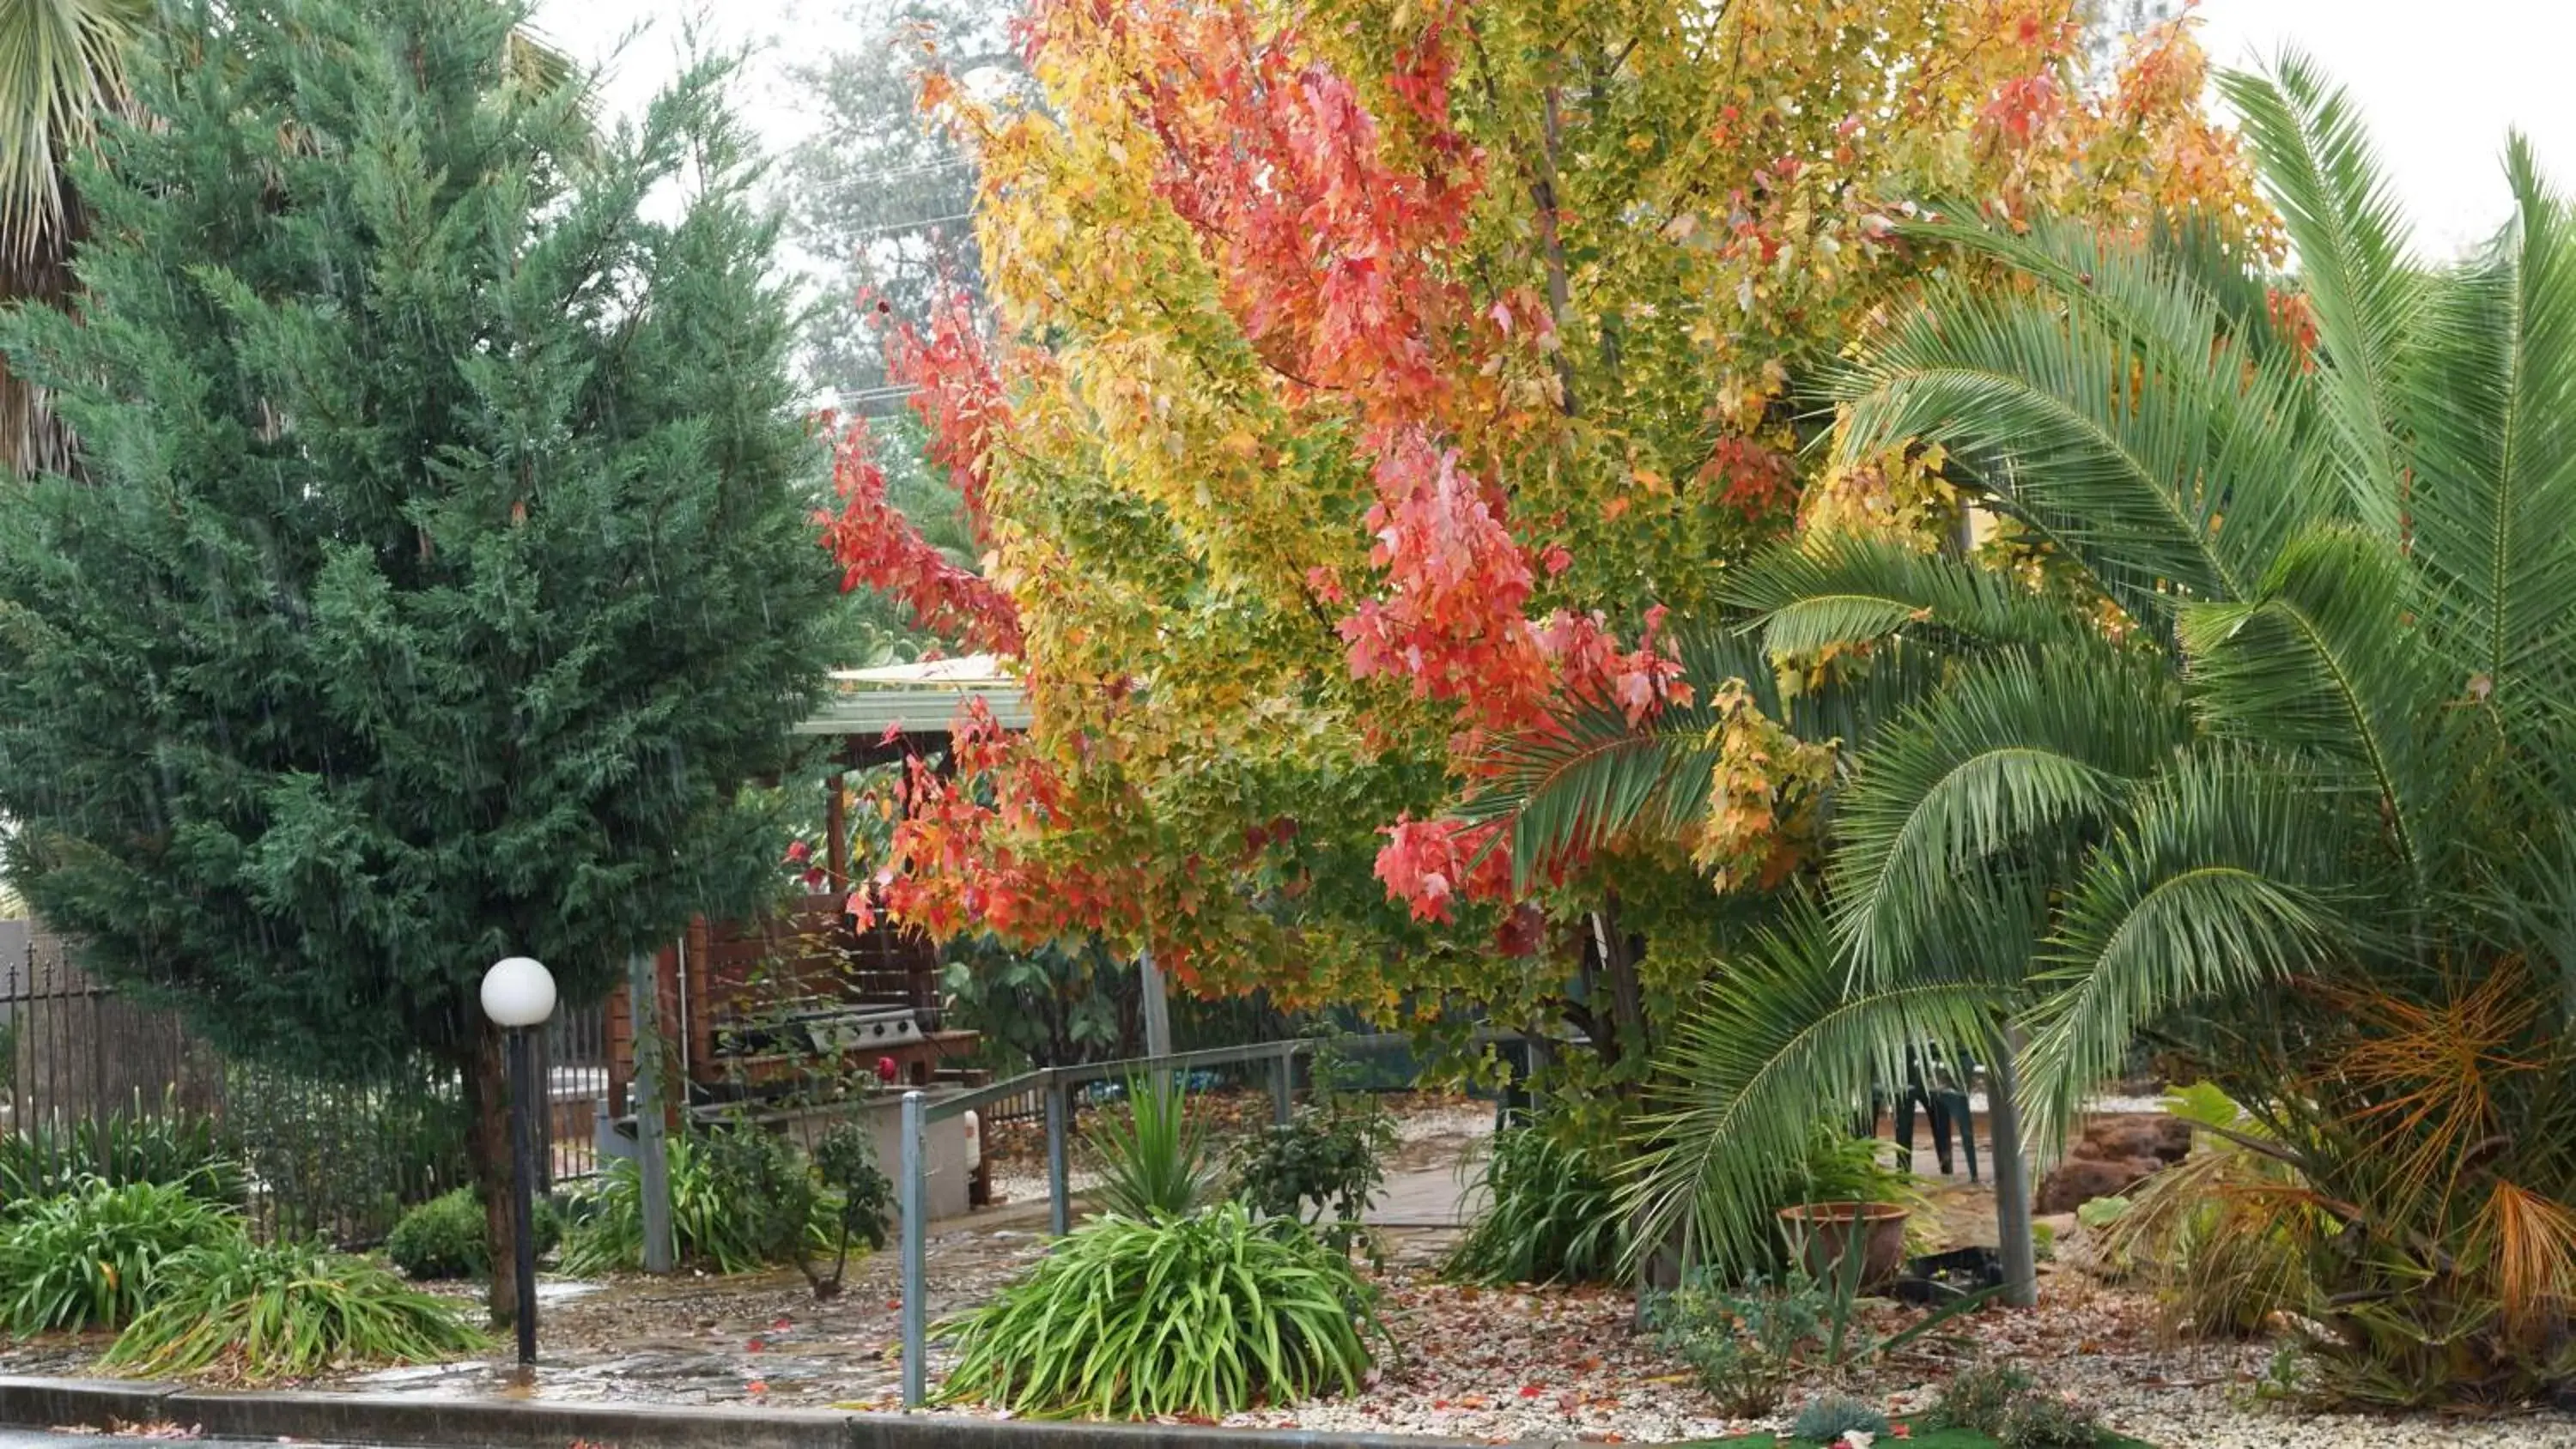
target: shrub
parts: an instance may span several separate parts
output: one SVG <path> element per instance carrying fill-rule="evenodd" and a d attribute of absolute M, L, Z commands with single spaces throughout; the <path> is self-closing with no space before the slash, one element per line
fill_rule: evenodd
<path fill-rule="evenodd" d="M 474 1182 L 467 1143 L 471 1119 L 456 1078 L 423 1066 L 363 1086 L 323 1082 L 238 1063 L 227 1074 L 227 1115 L 279 1224 L 355 1246 L 383 1241 L 407 1207 Z"/>
<path fill-rule="evenodd" d="M 130 1321 L 149 1301 L 160 1275 L 171 1260 L 188 1250 L 241 1237 L 239 1218 L 168 1183 L 111 1183 L 94 1178 L 69 1195 L 14 1204 L 0 1220 L 0 1316 L 11 1333 L 22 1336 L 59 1329 L 112 1328 Z"/>
<path fill-rule="evenodd" d="M 832 1128 L 817 1144 L 813 1155 L 815 1172 L 826 1191 L 833 1231 L 833 1264 L 828 1278 L 800 1256 L 799 1261 L 818 1298 L 831 1298 L 839 1292 L 853 1239 L 863 1239 L 871 1250 L 884 1247 L 891 1221 L 892 1183 L 878 1167 L 873 1140 L 856 1124 L 844 1122 Z"/>
<path fill-rule="evenodd" d="M 1676 1290 L 1648 1295 L 1643 1304 L 1644 1324 L 1658 1335 L 1659 1346 L 1688 1366 L 1728 1417 L 1758 1417 L 1775 1412 L 1788 1386 L 1803 1375 L 1803 1357 L 1809 1345 L 1821 1345 L 1828 1337 L 1831 1305 L 1825 1292 L 1811 1281 L 1797 1280 L 1777 1287 L 1757 1282 L 1741 1291 L 1718 1288 L 1701 1275 Z"/>
<path fill-rule="evenodd" d="M 2104 1437 L 2092 1409 L 2050 1392 L 2028 1391 L 2012 1397 L 1995 1435 L 2005 1449 L 2096 1449 Z"/>
<path fill-rule="evenodd" d="M 410 1278 L 421 1281 L 486 1277 L 490 1270 L 488 1237 L 484 1205 L 474 1188 L 462 1187 L 406 1212 L 385 1243 L 387 1257 Z M 538 1253 L 552 1252 L 562 1238 L 562 1215 L 550 1200 L 539 1198 L 532 1211 Z"/>
<path fill-rule="evenodd" d="M 2102 1230 L 2102 1254 L 2116 1270 L 2137 1274 L 2157 1289 L 2166 1330 L 2178 1336 L 2239 1339 L 2260 1335 L 2277 1313 L 2310 1311 L 2317 1295 L 2309 1258 L 2300 1244 L 2324 1234 L 2333 1220 L 2299 1172 L 2277 1157 L 2245 1144 L 2269 1141 L 2271 1133 L 2214 1086 L 2200 1084 L 2168 1094 L 2167 1109 L 2200 1127 L 2226 1129 L 2233 1137 L 2203 1132 L 2199 1151 L 2139 1184 L 2122 1210 Z"/>
<path fill-rule="evenodd" d="M 785 1139 L 747 1126 L 717 1128 L 672 1139 L 666 1144 L 674 1234 L 680 1260 L 726 1275 L 799 1260 L 801 1254 L 832 1244 L 837 1206 L 816 1191 L 809 1173 Z M 561 1264 L 568 1273 L 594 1274 L 643 1266 L 641 1167 L 633 1158 L 613 1160 L 592 1184 L 573 1198 Z"/>
<path fill-rule="evenodd" d="M 1101 1166 L 1102 1179 L 1093 1194 L 1104 1212 L 1139 1220 L 1184 1217 L 1208 1200 L 1216 1176 L 1202 1132 L 1188 1117 L 1186 1093 L 1180 1086 L 1138 1080 L 1127 1083 L 1128 1112 L 1102 1111 L 1085 1135 Z"/>
<path fill-rule="evenodd" d="M 1227 1200 L 1193 1216 L 1139 1220 L 1117 1215 L 1095 1218 L 1060 1240 L 1034 1268 L 985 1304 L 942 1326 L 954 1339 L 957 1360 L 940 1392 L 944 1402 L 981 1401 L 1022 1413 L 1132 1418 L 1180 1414 L 1217 1418 L 1252 1405 L 1355 1390 L 1372 1364 L 1371 1338 L 1383 1336 L 1370 1310 L 1374 1295 L 1342 1254 L 1295 1226 L 1258 1223 L 1243 1204 Z"/>
<path fill-rule="evenodd" d="M 40 1125 L 0 1139 L 0 1204 L 60 1196 L 76 1191 L 84 1180 L 95 1178 L 117 1186 L 136 1182 L 178 1187 L 209 1204 L 240 1206 L 246 1188 L 241 1152 L 211 1117 L 179 1109 L 174 1097 L 165 1097 L 160 1112 L 146 1113 L 139 1095 L 132 1109 L 109 1116 L 103 1123 L 85 1118 L 61 1127 Z"/>
<path fill-rule="evenodd" d="M 1325 1241 L 1347 1246 L 1385 1179 L 1384 1156 L 1393 1149 L 1397 1137 L 1393 1118 L 1373 1096 L 1327 1092 L 1319 1101 L 1299 1110 L 1288 1124 L 1276 1124 L 1239 1147 L 1233 1165 L 1234 1195 L 1263 1216 L 1318 1227 Z"/>
<path fill-rule="evenodd" d="M 1959 1371 L 1944 1387 L 1929 1417 L 1933 1426 L 1954 1428 L 1990 1435 L 1999 1434 L 2013 1401 L 2033 1389 L 2034 1380 L 2025 1372 L 2008 1364 L 1979 1361 Z"/>
<path fill-rule="evenodd" d="M 1564 1145 L 1537 1127 L 1507 1129 L 1495 1134 L 1475 1190 L 1483 1203 L 1469 1229 L 1443 1265 L 1446 1276 L 1481 1283 L 1603 1282 L 1615 1276 L 1624 1236 L 1623 1221 L 1606 1168 L 1589 1149 Z"/>
<path fill-rule="evenodd" d="M 1889 1432 L 1889 1421 L 1886 1415 L 1866 1402 L 1845 1395 L 1826 1395 L 1810 1402 L 1795 1417 L 1790 1432 L 1792 1438 L 1830 1444 L 1852 1430 L 1876 1435 Z"/>
<path fill-rule="evenodd" d="M 217 1368 L 248 1383 L 313 1376 L 336 1367 L 435 1362 L 486 1349 L 490 1341 L 453 1305 L 409 1288 L 395 1275 L 361 1259 L 331 1255 L 313 1244 L 256 1245 L 240 1239 L 189 1249 L 167 1263 L 154 1298 L 110 1347 L 106 1364 L 143 1374 L 199 1374 Z"/>

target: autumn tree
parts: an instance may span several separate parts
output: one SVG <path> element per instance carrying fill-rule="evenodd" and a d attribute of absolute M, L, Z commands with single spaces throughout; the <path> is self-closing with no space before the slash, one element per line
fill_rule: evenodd
<path fill-rule="evenodd" d="M 1633 1067 L 1664 997 L 1694 981 L 1699 950 L 1728 916 L 1686 854 L 1636 842 L 1518 863 L 1454 810 L 1515 739 L 1553 730 L 1570 704 L 1607 704 L 1637 723 L 1691 699 L 1663 619 L 1713 609 L 1726 564 L 1820 509 L 1857 525 L 1921 528 L 1951 504 L 1930 458 L 1904 445 L 1830 471 L 1804 445 L 1821 426 L 1801 390 L 1872 316 L 1948 255 L 1899 238 L 1896 223 L 1936 199 L 2011 218 L 2064 210 L 2120 227 L 2190 204 L 2242 237 L 2261 225 L 2229 137 L 2200 113 L 2201 57 L 2172 26 L 2129 46 L 2114 76 L 2087 73 L 2084 17 L 2070 0 L 1747 0 L 1721 7 L 1502 0 L 1468 5 L 1047 0 L 1025 27 L 1037 101 L 1013 105 L 933 83 L 930 103 L 979 158 L 978 242 L 998 321 L 989 334 L 955 307 L 888 324 L 896 363 L 988 542 L 988 579 L 950 578 L 887 521 L 864 443 L 844 449 L 835 546 L 854 578 L 895 582 L 922 614 L 1018 657 L 1040 720 L 1025 741 L 972 721 L 959 734 L 960 779 L 916 774 L 884 873 L 886 902 L 937 931 L 981 925 L 1035 939 L 1089 929 L 1152 946 L 1203 991 L 1251 985 L 1394 1010 L 1466 998 L 1519 1020 L 1564 1015 Z M 1785 781 L 1808 761 L 1748 759 L 1737 850 L 1761 880 Z"/>

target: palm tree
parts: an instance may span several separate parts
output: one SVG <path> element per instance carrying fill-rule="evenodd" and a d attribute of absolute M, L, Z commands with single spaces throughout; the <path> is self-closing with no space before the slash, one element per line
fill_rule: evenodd
<path fill-rule="evenodd" d="M 2059 587 L 2025 590 L 1963 562 L 1853 542 L 1786 553 L 1749 569 L 1733 593 L 1771 656 L 1859 649 L 1939 681 L 1849 758 L 1820 907 L 1795 910 L 1714 988 L 1665 1063 L 1675 1088 L 1636 1190 L 1647 1219 L 1716 1252 L 1742 1237 L 1779 1177 L 1782 1143 L 1908 1042 L 2015 1039 L 2033 1147 L 2053 1153 L 2083 1100 L 2144 1034 L 2193 1058 L 2256 1119 L 2242 1141 L 2293 1171 L 2266 1219 L 2306 1258 L 2321 1355 L 2346 1390 L 2389 1402 L 2528 1390 L 2550 1380 L 2576 1286 L 2576 618 L 2576 223 L 2515 140 L 2505 158 L 2518 214 L 2495 242 L 2457 266 L 2418 268 L 2349 101 L 2296 58 L 2224 83 L 2300 265 L 2296 295 L 2195 225 L 2137 238 L 1953 220 L 1923 230 L 2004 275 L 1947 281 L 1870 344 L 1840 388 L 1854 456 L 1908 438 L 1942 444 L 1954 479 L 2043 550 Z M 1688 815 L 1670 801 L 1602 796 L 1589 830 Z"/>

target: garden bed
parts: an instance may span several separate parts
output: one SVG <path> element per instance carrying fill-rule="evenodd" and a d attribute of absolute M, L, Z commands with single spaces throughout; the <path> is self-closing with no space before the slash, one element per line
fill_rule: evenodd
<path fill-rule="evenodd" d="M 1634 1329 L 1627 1295 L 1593 1287 L 1481 1290 L 1433 1281 L 1428 1268 L 1447 1234 L 1396 1231 L 1382 1312 L 1404 1351 L 1355 1397 L 1249 1411 L 1228 1424 L 1328 1432 L 1414 1433 L 1492 1442 L 1529 1438 L 1663 1444 L 1765 1444 L 1784 1424 L 1723 1418 L 1685 1370 Z M 589 1288 L 549 1282 L 537 1399 L 717 1406 L 898 1408 L 894 1254 L 854 1263 L 848 1293 L 819 1305 L 792 1272 L 732 1278 L 618 1279 Z M 1958 1342 L 1921 1342 L 1842 1385 L 1901 1420 L 1921 1416 L 1952 1369 L 1976 1355 L 2018 1361 L 2050 1386 L 2100 1408 L 2108 1426 L 2161 1449 L 2405 1449 L 2454 1445 L 2554 1449 L 2576 1442 L 2576 1417 L 2539 1415 L 2472 1423 L 2421 1416 L 2391 1419 L 2305 1415 L 2251 1403 L 2251 1388 L 2271 1353 L 2264 1344 L 2172 1349 L 2159 1344 L 2145 1299 L 2066 1271 L 2046 1275 L 2042 1306 L 2027 1313 L 1989 1312 L 1957 1321 Z M 934 1240 L 930 1263 L 934 1313 L 981 1300 L 1043 1250 L 1035 1234 L 960 1230 Z M 508 1366 L 497 1357 L 437 1367 L 331 1378 L 312 1385 L 379 1393 L 502 1394 Z M 86 1375 L 102 1344 L 59 1339 L 0 1349 L 0 1372 Z M 1871 1307 L 1865 1316 L 1881 1329 L 1912 1320 L 1902 1310 Z M 1915 1429 L 1907 1445 L 1983 1444 Z"/>

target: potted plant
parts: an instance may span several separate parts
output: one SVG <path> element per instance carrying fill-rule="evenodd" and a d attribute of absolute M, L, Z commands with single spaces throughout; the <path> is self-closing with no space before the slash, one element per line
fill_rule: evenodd
<path fill-rule="evenodd" d="M 1811 1138 L 1804 1172 L 1806 1197 L 1777 1211 L 1792 1259 L 1816 1280 L 1831 1283 L 1852 1282 L 1859 1291 L 1875 1291 L 1894 1281 L 1905 1262 L 1907 1229 L 1913 1207 L 1921 1201 L 1908 1173 L 1882 1163 L 1876 1138 L 1851 1137 L 1819 1123 Z M 1849 1260 L 1857 1252 L 1857 1269 Z"/>

